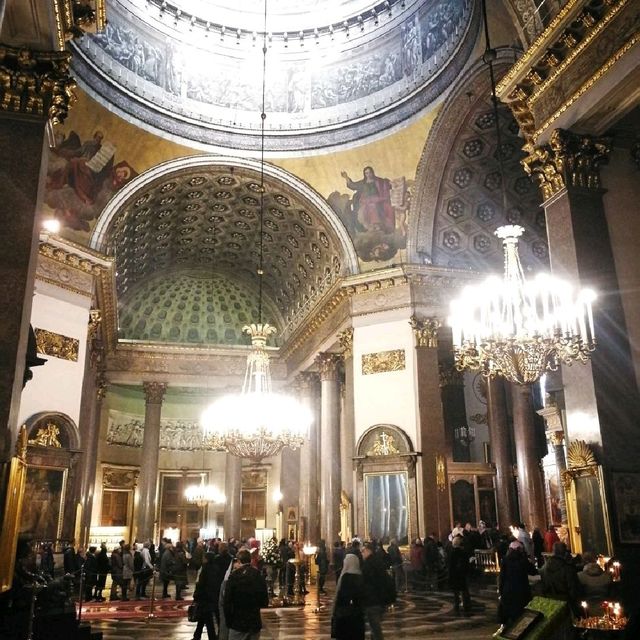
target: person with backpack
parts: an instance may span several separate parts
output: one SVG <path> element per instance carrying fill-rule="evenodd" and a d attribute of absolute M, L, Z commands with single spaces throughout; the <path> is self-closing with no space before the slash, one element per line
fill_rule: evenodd
<path fill-rule="evenodd" d="M 379 555 L 375 553 L 374 546 L 370 543 L 365 543 L 362 550 L 363 602 L 365 615 L 370 627 L 372 640 L 384 640 L 381 624 L 386 607 L 395 602 L 396 596 L 394 580 L 388 573 Z"/>

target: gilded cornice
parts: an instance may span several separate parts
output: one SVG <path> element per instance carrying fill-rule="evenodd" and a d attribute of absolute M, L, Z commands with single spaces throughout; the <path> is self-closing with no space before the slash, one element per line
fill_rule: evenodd
<path fill-rule="evenodd" d="M 528 156 L 522 160 L 525 171 L 538 182 L 545 201 L 563 189 L 569 187 L 575 187 L 585 189 L 601 189 L 600 166 L 607 162 L 611 147 L 611 139 L 607 137 L 595 137 L 587 135 L 580 135 L 557 128 L 552 134 L 548 144 L 532 148 Z"/>
<path fill-rule="evenodd" d="M 497 85 L 497 93 L 501 100 L 509 105 L 521 129 L 527 143 L 526 149 L 530 150 L 542 134 L 582 95 L 602 77 L 628 51 L 637 43 L 638 17 L 633 5 L 633 0 L 570 0 L 528 50 Z"/>
<path fill-rule="evenodd" d="M 6 45 L 0 45 L 0 111 L 29 116 L 48 121 L 52 125 L 60 124 L 66 119 L 70 106 L 75 100 L 74 91 L 76 84 L 69 74 L 71 53 L 64 51 L 33 51 L 24 47 L 13 47 Z"/>

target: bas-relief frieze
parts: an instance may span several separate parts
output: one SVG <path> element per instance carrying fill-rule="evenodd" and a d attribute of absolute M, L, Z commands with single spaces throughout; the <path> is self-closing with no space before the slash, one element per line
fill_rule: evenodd
<path fill-rule="evenodd" d="M 159 447 L 163 450 L 194 451 L 203 449 L 202 427 L 197 421 L 175 420 L 161 420 Z M 112 417 L 108 426 L 106 439 L 108 444 L 137 448 L 141 448 L 144 440 L 144 419 L 140 417 L 124 416 Z"/>
<path fill-rule="evenodd" d="M 366 375 L 405 370 L 405 353 L 404 349 L 397 349 L 367 354 L 363 354 L 361 358 L 361 366 L 362 374 Z"/>
<path fill-rule="evenodd" d="M 87 296 L 91 296 L 94 288 L 94 280 L 92 275 L 74 268 L 66 266 L 57 261 L 40 254 L 37 264 L 36 273 L 36 278 L 68 290 Z"/>
<path fill-rule="evenodd" d="M 76 362 L 78 361 L 79 344 L 79 340 L 75 338 L 65 336 L 51 331 L 40 328 L 34 328 L 38 353 L 54 357 L 65 360 Z"/>

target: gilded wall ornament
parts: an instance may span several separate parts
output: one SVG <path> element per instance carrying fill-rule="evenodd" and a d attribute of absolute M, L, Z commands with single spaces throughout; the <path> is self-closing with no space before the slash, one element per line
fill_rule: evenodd
<path fill-rule="evenodd" d="M 439 491 L 442 492 L 446 489 L 446 459 L 444 455 L 440 454 L 436 454 L 435 457 L 436 481 L 436 484 Z"/>
<path fill-rule="evenodd" d="M 51 422 L 43 426 L 38 428 L 37 432 L 34 438 L 28 440 L 28 444 L 37 446 L 59 448 L 63 448 L 59 439 L 60 431 L 58 426 Z"/>
<path fill-rule="evenodd" d="M 404 349 L 391 350 L 367 354 L 363 354 L 361 363 L 363 375 L 367 375 L 388 372 L 405 370 L 405 353 Z"/>
<path fill-rule="evenodd" d="M 414 314 L 410 319 L 409 323 L 413 330 L 418 347 L 438 348 L 438 330 L 442 325 L 441 321 L 435 317 L 419 320 Z"/>
<path fill-rule="evenodd" d="M 88 339 L 92 340 L 98 337 L 99 328 L 102 322 L 102 312 L 98 309 L 93 308 L 89 311 L 88 332 Z"/>
<path fill-rule="evenodd" d="M 135 489 L 139 475 L 139 469 L 125 469 L 118 467 L 109 467 L 107 466 L 103 468 L 103 487 L 113 489 Z"/>
<path fill-rule="evenodd" d="M 371 448 L 366 454 L 370 456 L 382 456 L 397 455 L 401 452 L 395 445 L 393 436 L 390 435 L 383 430 L 378 433 L 377 434 L 374 442 Z"/>
<path fill-rule="evenodd" d="M 39 328 L 34 329 L 36 340 L 38 353 L 70 361 L 77 362 L 78 358 L 79 344 L 79 340 L 74 338 L 68 337 L 54 332 Z"/>
<path fill-rule="evenodd" d="M 597 466 L 597 463 L 595 455 L 591 447 L 584 440 L 574 440 L 569 446 L 567 452 L 567 463 L 569 468 L 579 468 Z"/>

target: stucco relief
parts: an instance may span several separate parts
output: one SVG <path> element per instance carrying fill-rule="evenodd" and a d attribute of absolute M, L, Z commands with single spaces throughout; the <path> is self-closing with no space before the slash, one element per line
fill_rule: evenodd
<path fill-rule="evenodd" d="M 49 282 L 88 296 L 92 295 L 94 284 L 94 279 L 91 274 L 68 267 L 46 256 L 40 255 L 37 263 L 36 274 L 36 278 Z"/>
<path fill-rule="evenodd" d="M 161 420 L 159 447 L 163 450 L 175 450 L 188 451 L 201 450 L 203 446 L 203 434 L 201 425 L 197 421 L 177 420 Z M 110 417 L 106 438 L 107 444 L 137 448 L 141 448 L 144 440 L 144 418 L 131 416 L 118 415 Z"/>

